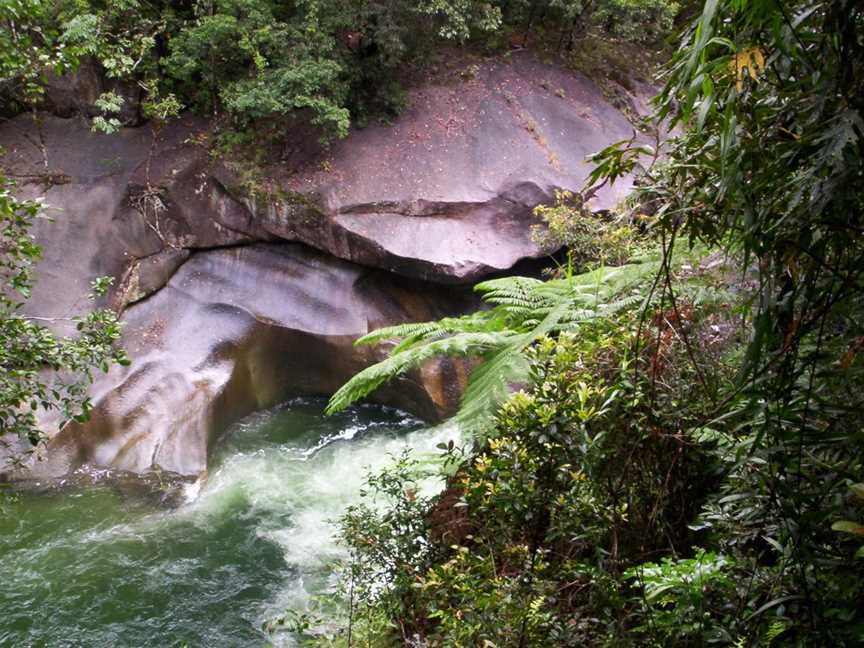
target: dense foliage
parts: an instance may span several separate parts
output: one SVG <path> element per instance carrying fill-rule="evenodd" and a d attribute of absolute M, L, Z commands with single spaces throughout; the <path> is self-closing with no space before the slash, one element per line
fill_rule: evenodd
<path fill-rule="evenodd" d="M 540 338 L 549 334 L 578 331 L 586 323 L 607 317 L 642 301 L 642 296 L 633 287 L 657 271 L 658 263 L 651 259 L 641 259 L 637 262 L 617 267 L 601 267 L 591 272 L 546 282 L 526 277 L 511 277 L 488 281 L 477 285 L 476 289 L 493 308 L 462 317 L 382 328 L 357 340 L 356 344 L 374 344 L 389 339 L 401 338 L 400 344 L 393 349 L 389 358 L 360 372 L 332 396 L 327 411 L 331 413 L 340 410 L 373 391 L 389 380 L 439 355 L 479 357 L 484 362 L 472 372 L 457 420 L 466 431 L 481 433 L 490 425 L 496 409 L 506 399 L 511 383 L 520 383 L 527 377 L 528 365 L 524 353 Z"/>
<path fill-rule="evenodd" d="M 50 103 L 51 76 L 67 73 L 81 65 L 92 66 L 103 81 L 100 88 L 108 113 L 117 112 L 118 102 L 127 104 L 127 121 L 133 120 L 142 100 L 159 101 L 167 98 L 206 114 L 228 114 L 236 128 L 279 118 L 284 133 L 287 117 L 314 124 L 324 139 L 344 136 L 351 122 L 400 110 L 404 102 L 403 81 L 410 79 L 412 67 L 426 60 L 441 44 L 474 42 L 482 46 L 501 48 L 534 40 L 556 49 L 573 48 L 575 41 L 592 31 L 639 40 L 659 38 L 666 33 L 679 6 L 665 0 L 583 2 L 558 0 L 408 0 L 402 3 L 377 0 L 298 0 L 290 3 L 271 0 L 193 0 L 177 2 L 126 0 L 105 3 L 97 0 L 11 1 L 0 4 L 0 107 L 6 113 Z M 101 114 L 96 128 L 111 131 L 120 124 L 115 114 Z"/>
<path fill-rule="evenodd" d="M 34 220 L 42 215 L 41 203 L 16 199 L 10 184 L 0 175 L 0 276 L 4 289 L 0 294 L 0 438 L 7 434 L 19 436 L 34 446 L 44 439 L 44 425 L 40 424 L 39 415 L 58 414 L 60 426 L 70 419 L 81 420 L 87 416 L 90 405 L 87 393 L 95 369 L 107 370 L 115 362 L 126 363 L 126 355 L 114 345 L 121 331 L 115 313 L 107 309 L 97 309 L 74 320 L 78 333 L 73 337 L 63 337 L 55 334 L 43 325 L 44 318 L 22 312 L 27 303 L 33 283 L 33 265 L 39 258 L 41 250 L 34 242 L 30 230 Z M 94 296 L 107 288 L 107 281 L 101 280 L 94 285 Z"/>
<path fill-rule="evenodd" d="M 442 496 L 421 505 L 424 547 L 405 561 L 396 579 L 379 573 L 376 589 L 353 607 L 352 634 L 371 645 L 488 646 L 857 646 L 864 642 L 862 519 L 864 469 L 862 335 L 862 179 L 864 175 L 864 17 L 860 3 L 839 1 L 778 3 L 708 0 L 675 54 L 658 105 L 659 117 L 680 129 L 661 154 L 624 142 L 598 154 L 595 183 L 640 171 L 635 211 L 660 250 L 659 273 L 636 285 L 644 302 L 586 322 L 575 331 L 548 330 L 521 349 L 530 375 L 524 388 L 497 410 L 494 427 L 461 461 Z M 369 571 L 380 528 L 406 543 L 386 510 L 352 510 L 343 530 L 357 569 Z M 569 238 L 577 260 L 600 254 L 603 238 L 567 221 L 580 210 L 560 200 L 539 213 L 560 238 Z M 674 251 L 696 244 L 710 253 L 698 263 L 680 263 Z M 413 493 L 414 476 L 402 468 L 403 492 Z"/>
<path fill-rule="evenodd" d="M 640 330 L 638 312 L 634 311 L 581 327 L 578 333 L 543 339 L 528 351 L 530 384 L 500 408 L 491 437 L 451 479 L 447 495 L 422 513 L 430 549 L 414 557 L 405 571 L 413 575 L 409 583 L 397 581 L 379 597 L 392 610 L 396 601 L 412 601 L 397 619 L 405 638 L 417 634 L 431 646 L 651 645 L 681 632 L 682 617 L 653 628 L 639 628 L 639 591 L 631 583 L 631 569 L 653 558 L 658 545 L 686 552 L 692 535 L 686 524 L 698 511 L 697 487 L 704 489 L 715 477 L 704 469 L 708 453 L 668 430 L 667 410 L 656 408 L 657 399 L 669 392 L 647 372 L 634 379 L 630 349 Z M 369 512 L 353 511 L 346 517 L 346 528 L 377 529 Z M 663 381 L 687 381 L 686 363 L 661 373 Z M 375 539 L 360 542 L 348 535 L 361 555 L 360 566 L 371 559 L 367 548 L 379 546 Z M 705 604 L 722 608 L 730 591 L 704 593 Z M 699 417 L 699 405 L 677 402 L 682 417 Z M 698 611 L 688 611 L 697 624 Z M 379 645 L 390 645 L 383 635 Z"/>

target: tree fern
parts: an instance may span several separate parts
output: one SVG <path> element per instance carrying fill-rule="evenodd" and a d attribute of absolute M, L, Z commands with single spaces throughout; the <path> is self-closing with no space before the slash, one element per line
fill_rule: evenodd
<path fill-rule="evenodd" d="M 659 269 L 659 261 L 654 258 L 616 267 L 603 267 L 578 275 L 547 281 L 523 277 L 508 277 L 482 282 L 474 288 L 492 308 L 465 316 L 429 322 L 401 324 L 376 330 L 358 339 L 355 344 L 366 345 L 392 340 L 400 340 L 386 359 L 358 373 L 334 394 L 327 407 L 327 413 L 336 412 L 365 397 L 388 381 L 439 356 L 470 356 L 483 358 L 483 362 L 472 371 L 455 420 L 467 431 L 478 434 L 486 430 L 499 406 L 507 397 L 513 384 L 527 379 L 527 364 L 523 352 L 540 337 L 566 330 L 571 332 L 587 321 L 607 317 L 638 304 L 644 299 L 636 287 Z"/>
<path fill-rule="evenodd" d="M 334 413 L 363 398 L 389 380 L 410 370 L 437 356 L 480 355 L 492 349 L 500 347 L 512 333 L 481 333 L 462 333 L 411 347 L 394 354 L 384 360 L 369 367 L 357 374 L 337 391 L 331 398 L 326 409 L 326 413 Z"/>
<path fill-rule="evenodd" d="M 568 308 L 568 303 L 562 302 L 536 326 L 527 332 L 512 336 L 471 373 L 456 420 L 467 433 L 482 434 L 493 419 L 495 412 L 508 396 L 511 384 L 527 379 L 528 363 L 523 353 L 527 347 L 540 337 L 553 331 L 558 325 Z"/>

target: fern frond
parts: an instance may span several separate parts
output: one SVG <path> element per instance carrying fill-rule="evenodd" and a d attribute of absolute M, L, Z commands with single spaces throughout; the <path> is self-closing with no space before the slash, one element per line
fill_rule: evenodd
<path fill-rule="evenodd" d="M 510 395 L 513 384 L 527 380 L 530 368 L 528 361 L 520 348 L 513 346 L 508 346 L 492 356 L 473 370 L 469 378 L 468 384 L 462 396 L 460 408 L 455 417 L 456 422 L 465 433 L 478 437 L 482 436 L 491 426 L 498 408 Z"/>
<path fill-rule="evenodd" d="M 530 331 L 511 338 L 505 346 L 487 356 L 486 361 L 472 371 L 456 417 L 457 423 L 467 432 L 475 436 L 481 436 L 491 428 L 496 410 L 509 396 L 512 384 L 516 382 L 528 381 L 529 364 L 524 355 L 525 349 L 539 338 L 546 335 L 556 329 L 567 311 L 568 303 L 562 302 Z"/>
<path fill-rule="evenodd" d="M 428 321 L 430 322 L 406 323 L 380 328 L 373 331 L 355 340 L 354 345 L 356 346 L 373 345 L 391 339 L 399 339 L 423 335 L 439 330 L 442 327 L 438 321 Z"/>
<path fill-rule="evenodd" d="M 491 313 L 487 310 L 455 318 L 445 318 L 435 321 L 412 323 L 405 323 L 377 329 L 359 338 L 354 342 L 355 346 L 376 344 L 393 339 L 401 339 L 406 340 L 396 348 L 412 346 L 406 342 L 411 339 L 415 343 L 419 341 L 450 334 L 462 332 L 477 332 L 489 330 Z M 393 353 L 398 352 L 395 348 Z"/>
<path fill-rule="evenodd" d="M 451 356 L 481 355 L 506 344 L 513 335 L 508 333 L 464 333 L 431 342 L 394 354 L 356 374 L 332 396 L 324 413 L 329 414 L 337 412 L 366 396 L 393 378 L 421 365 L 428 360 L 440 355 Z"/>
<path fill-rule="evenodd" d="M 634 294 L 618 299 L 613 302 L 601 305 L 600 309 L 604 316 L 612 315 L 637 305 L 643 304 L 644 296 L 640 294 Z"/>
<path fill-rule="evenodd" d="M 543 285 L 543 281 L 537 279 L 521 276 L 509 276 L 485 281 L 477 284 L 473 287 L 475 291 L 483 294 L 484 299 L 491 294 L 499 294 L 503 295 L 510 294 L 516 296 L 523 294 L 529 294 L 538 286 Z"/>
<path fill-rule="evenodd" d="M 492 332 L 503 329 L 501 326 L 496 326 L 492 320 L 492 314 L 489 310 L 456 318 L 444 318 L 438 322 L 439 326 L 424 331 L 420 331 L 416 334 L 403 340 L 392 350 L 391 354 L 397 354 L 423 343 L 461 333 L 484 332 Z"/>
<path fill-rule="evenodd" d="M 556 301 L 541 293 L 538 289 L 543 286 L 543 282 L 532 278 L 515 276 L 492 280 L 479 284 L 475 289 L 483 294 L 484 301 L 494 304 L 505 313 L 513 322 L 518 323 L 527 318 L 537 317 L 537 312 L 546 311 L 554 307 Z"/>
<path fill-rule="evenodd" d="M 523 351 L 540 337 L 565 330 L 575 330 L 585 322 L 614 315 L 643 301 L 643 295 L 633 289 L 659 270 L 659 258 L 655 256 L 622 266 L 598 268 L 582 274 L 545 282 L 527 277 L 507 277 L 479 283 L 475 288 L 493 308 L 466 316 L 413 324 L 403 324 L 380 329 L 360 338 L 355 344 L 372 344 L 393 339 L 402 340 L 386 359 L 360 372 L 334 394 L 325 412 L 333 413 L 366 396 L 389 380 L 439 355 L 470 355 L 483 357 L 485 361 L 472 371 L 455 420 L 466 430 L 481 435 L 493 423 L 495 412 L 509 395 L 512 385 L 528 378 L 528 364 Z"/>

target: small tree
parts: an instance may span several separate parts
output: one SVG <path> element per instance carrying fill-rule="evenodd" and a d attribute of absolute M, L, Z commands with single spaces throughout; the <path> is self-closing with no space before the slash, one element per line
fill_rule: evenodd
<path fill-rule="evenodd" d="M 22 314 L 33 284 L 33 264 L 40 258 L 41 249 L 34 241 L 30 229 L 33 222 L 43 211 L 39 201 L 21 201 L 13 195 L 11 183 L 0 174 L 0 276 L 3 286 L 0 296 L 0 437 L 12 434 L 27 440 L 34 446 L 46 439 L 39 420 L 40 412 L 59 412 L 61 427 L 71 420 L 86 420 L 91 406 L 87 393 L 95 368 L 107 371 L 113 363 L 128 364 L 126 353 L 116 346 L 121 327 L 115 313 L 107 309 L 98 309 L 74 319 L 78 333 L 74 338 L 57 335 L 42 324 L 53 319 Z M 94 281 L 92 298 L 105 293 L 111 281 L 103 278 Z"/>

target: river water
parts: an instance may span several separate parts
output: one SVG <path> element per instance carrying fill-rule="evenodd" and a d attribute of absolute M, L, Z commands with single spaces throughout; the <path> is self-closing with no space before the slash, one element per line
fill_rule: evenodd
<path fill-rule="evenodd" d="M 332 417 L 322 417 L 323 399 L 296 399 L 276 408 L 255 414 L 231 428 L 215 451 L 205 483 L 184 486 L 179 506 L 162 503 L 158 478 L 155 488 L 132 487 L 113 478 L 88 475 L 87 485 L 53 484 L 0 497 L 0 647 L 163 647 L 187 645 L 191 648 L 290 646 L 295 644 L 290 636 L 267 637 L 261 625 L 289 609 L 304 610 L 311 597 L 331 587 L 333 562 L 343 554 L 334 540 L 334 521 L 350 502 L 357 501 L 367 470 L 378 470 L 408 446 L 419 454 L 435 452 L 435 445 L 454 437 L 452 428 L 425 429 L 420 421 L 395 410 L 366 405 Z"/>

